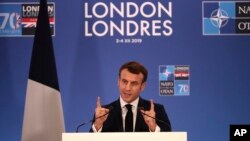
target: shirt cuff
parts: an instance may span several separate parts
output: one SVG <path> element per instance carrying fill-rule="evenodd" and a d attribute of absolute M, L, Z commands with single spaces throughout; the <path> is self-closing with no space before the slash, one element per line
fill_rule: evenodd
<path fill-rule="evenodd" d="M 98 133 L 102 131 L 102 126 L 97 132 L 97 130 L 94 125 L 93 123 L 92 128 L 92 129 L 94 133 Z"/>
<path fill-rule="evenodd" d="M 154 132 L 160 132 L 161 131 L 159 126 L 157 124 L 155 131 Z M 150 132 L 153 132 L 153 131 L 150 130 Z"/>

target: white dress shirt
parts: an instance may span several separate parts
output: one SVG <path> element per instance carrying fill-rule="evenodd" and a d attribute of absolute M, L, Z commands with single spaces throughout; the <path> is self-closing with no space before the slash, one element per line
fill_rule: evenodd
<path fill-rule="evenodd" d="M 123 128 L 125 131 L 125 118 L 128 110 L 127 109 L 125 105 L 128 104 L 132 105 L 133 119 L 133 132 L 135 129 L 135 124 L 137 115 L 137 111 L 139 99 L 139 96 L 137 99 L 130 103 L 126 103 L 120 96 L 120 101 L 122 114 Z"/>

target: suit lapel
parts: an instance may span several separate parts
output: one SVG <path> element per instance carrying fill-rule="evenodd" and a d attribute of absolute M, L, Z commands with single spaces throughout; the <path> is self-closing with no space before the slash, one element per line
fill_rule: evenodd
<path fill-rule="evenodd" d="M 115 117 L 112 119 L 118 119 L 114 121 L 117 121 L 114 123 L 117 128 L 118 132 L 123 132 L 123 127 L 122 116 L 121 107 L 119 99 L 115 102 L 115 105 L 113 106 L 117 108 L 114 108 L 114 113 L 115 111 Z"/>

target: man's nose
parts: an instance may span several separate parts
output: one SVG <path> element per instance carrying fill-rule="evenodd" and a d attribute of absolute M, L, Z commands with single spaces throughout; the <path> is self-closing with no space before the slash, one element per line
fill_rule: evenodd
<path fill-rule="evenodd" d="M 132 88 L 130 83 L 127 83 L 125 86 L 126 91 L 127 90 L 131 90 L 131 88 Z"/>

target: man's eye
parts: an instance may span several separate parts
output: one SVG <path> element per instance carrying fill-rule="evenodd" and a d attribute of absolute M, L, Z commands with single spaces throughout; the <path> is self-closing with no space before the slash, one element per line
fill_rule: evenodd
<path fill-rule="evenodd" d="M 132 82 L 131 85 L 133 86 L 137 86 L 139 84 L 136 82 Z"/>
<path fill-rule="evenodd" d="M 127 84 L 127 81 L 126 80 L 122 80 L 123 83 L 126 84 Z"/>

